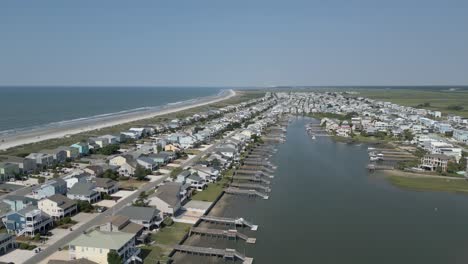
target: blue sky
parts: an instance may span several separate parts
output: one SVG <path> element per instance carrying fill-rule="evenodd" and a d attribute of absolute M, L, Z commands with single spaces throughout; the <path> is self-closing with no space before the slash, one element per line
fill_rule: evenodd
<path fill-rule="evenodd" d="M 47 1 L 9 1 L 0 1 L 0 85 L 118 85 L 259 86 L 282 85 L 421 85 L 468 84 L 468 1 L 399 0 L 387 1 L 371 0 L 367 1 L 337 0 L 316 1 L 312 0 L 242 0 L 94 1 Z"/>

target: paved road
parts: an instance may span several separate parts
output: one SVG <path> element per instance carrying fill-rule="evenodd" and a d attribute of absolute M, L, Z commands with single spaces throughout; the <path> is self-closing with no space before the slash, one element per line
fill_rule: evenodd
<path fill-rule="evenodd" d="M 85 231 L 101 223 L 105 217 L 117 212 L 129 204 L 138 197 L 141 192 L 145 191 L 145 192 L 155 188 L 159 184 L 169 177 L 168 175 L 156 181 L 147 183 L 140 188 L 134 193 L 118 202 L 111 208 L 102 213 L 96 215 L 90 220 L 86 223 L 82 225 L 54 243 L 41 251 L 41 252 L 35 255 L 24 263 L 27 264 L 35 264 L 39 263 L 51 255 L 59 249 L 59 247 L 62 247 L 66 245 Z M 191 159 L 181 163 L 181 167 L 191 166 L 201 157 L 215 148 L 219 142 L 216 142 L 211 146 L 201 152 Z M 230 133 L 228 137 L 229 137 L 235 132 Z"/>

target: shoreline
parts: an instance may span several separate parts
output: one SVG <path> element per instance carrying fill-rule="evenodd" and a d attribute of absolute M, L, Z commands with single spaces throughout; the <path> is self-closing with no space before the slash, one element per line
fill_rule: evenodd
<path fill-rule="evenodd" d="M 125 113 L 120 115 L 104 116 L 105 117 L 86 120 L 78 120 L 75 122 L 70 122 L 61 127 L 46 127 L 40 128 L 30 131 L 26 131 L 15 134 L 5 136 L 1 138 L 2 142 L 0 142 L 0 150 L 6 150 L 15 147 L 28 144 L 52 139 L 63 138 L 72 135 L 114 126 L 150 118 L 181 111 L 222 101 L 229 99 L 237 95 L 236 91 L 231 89 L 220 95 L 201 98 L 187 104 L 182 103 L 175 105 L 164 105 L 157 109 L 144 112 L 137 112 Z"/>

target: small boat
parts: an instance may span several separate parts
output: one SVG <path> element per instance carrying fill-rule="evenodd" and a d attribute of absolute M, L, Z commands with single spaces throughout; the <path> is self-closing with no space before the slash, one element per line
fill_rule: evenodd
<path fill-rule="evenodd" d="M 316 139 L 315 135 L 312 135 L 312 139 Z"/>

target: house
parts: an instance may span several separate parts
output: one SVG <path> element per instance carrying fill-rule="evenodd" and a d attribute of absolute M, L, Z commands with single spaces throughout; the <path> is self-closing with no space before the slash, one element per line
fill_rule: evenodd
<path fill-rule="evenodd" d="M 8 179 L 13 178 L 16 176 L 14 175 L 19 175 L 20 171 L 20 170 L 18 165 L 14 163 L 4 162 L 0 162 L 0 182 L 4 182 L 10 180 Z"/>
<path fill-rule="evenodd" d="M 39 187 L 33 190 L 33 196 L 37 199 L 39 200 L 57 194 L 61 194 L 65 195 L 67 191 L 67 184 L 63 179 L 57 178 L 58 179 L 51 180 L 47 182 Z"/>
<path fill-rule="evenodd" d="M 67 189 L 71 189 L 73 186 L 75 184 L 79 182 L 87 182 L 90 175 L 86 173 L 79 173 L 81 174 L 76 174 L 68 175 L 62 178 L 64 179 L 67 184 Z"/>
<path fill-rule="evenodd" d="M 12 234 L 0 233 L 0 255 L 3 255 L 11 250 L 15 249 L 17 246 L 15 236 L 11 235 Z"/>
<path fill-rule="evenodd" d="M 104 135 L 99 137 L 101 139 L 107 139 L 108 144 L 119 144 L 120 142 L 120 134 L 119 136 L 111 135 Z"/>
<path fill-rule="evenodd" d="M 119 184 L 118 182 L 111 179 L 105 178 L 96 178 L 92 181 L 95 183 L 95 190 L 102 194 L 103 193 L 110 195 L 118 191 L 119 189 Z"/>
<path fill-rule="evenodd" d="M 189 184 L 191 185 L 189 186 L 199 191 L 203 191 L 207 186 L 207 185 L 204 179 L 199 176 L 198 174 L 194 173 L 192 173 L 187 177 L 185 182 Z"/>
<path fill-rule="evenodd" d="M 89 144 L 85 142 L 79 142 L 72 145 L 70 146 L 77 149 L 80 155 L 80 156 L 84 156 L 89 154 Z"/>
<path fill-rule="evenodd" d="M 175 181 L 179 183 L 185 183 L 187 178 L 191 175 L 191 172 L 189 170 L 185 170 L 181 172 L 177 175 L 177 176 Z"/>
<path fill-rule="evenodd" d="M 36 166 L 40 168 L 45 168 L 53 165 L 54 163 L 54 158 L 52 155 L 44 153 L 31 153 L 25 157 L 28 159 L 30 159 L 35 161 L 36 162 Z"/>
<path fill-rule="evenodd" d="M 441 171 L 446 172 L 448 163 L 451 158 L 448 156 L 441 154 L 427 154 L 429 155 L 425 155 L 421 160 L 421 165 L 419 166 L 423 169 L 431 171 L 436 171 L 440 167 Z"/>
<path fill-rule="evenodd" d="M 234 157 L 237 152 L 235 148 L 229 147 L 219 147 L 214 150 L 219 153 L 223 156 L 230 159 L 234 158 Z"/>
<path fill-rule="evenodd" d="M 82 234 L 78 237 L 69 243 L 69 255 L 70 259 L 86 259 L 101 264 L 108 264 L 107 258 L 108 254 L 111 250 L 116 252 L 121 258 L 123 264 L 128 264 L 134 261 L 143 262 L 138 256 L 141 249 L 135 246 L 135 235 L 130 233 L 120 232 L 109 232 L 97 230 L 90 231 L 92 232 Z"/>
<path fill-rule="evenodd" d="M 98 147 L 98 148 L 102 148 L 110 144 L 109 141 L 110 140 L 106 137 L 91 137 L 93 138 L 89 138 L 89 142 L 94 145 Z"/>
<path fill-rule="evenodd" d="M 2 220 L 5 227 L 9 233 L 13 233 L 19 236 L 23 235 L 28 236 L 33 236 L 37 233 L 45 234 L 50 227 L 52 227 L 53 222 L 51 218 L 36 207 L 34 206 L 30 206 L 16 212 L 12 212 L 6 215 Z"/>
<path fill-rule="evenodd" d="M 116 156 L 115 156 L 110 159 L 109 160 L 109 165 L 114 166 L 121 166 L 126 163 L 134 160 L 133 156 L 129 155 L 118 155 Z"/>
<path fill-rule="evenodd" d="M 182 197 L 181 192 L 183 191 L 182 188 L 183 185 L 181 183 L 173 182 L 168 182 L 158 188 L 154 196 L 150 197 L 150 205 L 156 207 L 160 211 L 161 211 L 164 216 L 170 215 L 171 216 L 175 214 L 181 207 Z"/>
<path fill-rule="evenodd" d="M 166 146 L 165 144 L 164 151 L 169 152 L 176 152 L 180 151 L 180 148 L 178 147 L 174 144 L 167 144 Z"/>
<path fill-rule="evenodd" d="M 57 194 L 43 199 L 38 202 L 38 208 L 42 211 L 50 216 L 55 220 L 71 216 L 78 212 L 77 203 L 74 201 L 61 194 Z"/>
<path fill-rule="evenodd" d="M 195 172 L 207 182 L 214 182 L 218 180 L 220 174 L 219 170 L 217 170 L 212 167 L 206 166 L 197 165 L 189 169 L 191 172 Z"/>
<path fill-rule="evenodd" d="M 74 200 L 86 201 L 90 203 L 94 203 L 98 201 L 101 197 L 99 192 L 95 190 L 96 186 L 94 183 L 88 182 L 80 182 L 73 185 L 73 187 L 67 192 L 67 197 Z"/>
<path fill-rule="evenodd" d="M 67 152 L 59 148 L 50 150 L 48 149 L 40 151 L 40 153 L 51 155 L 53 158 L 53 162 L 56 163 L 62 163 L 66 162 L 67 156 Z"/>
<path fill-rule="evenodd" d="M 29 197 L 17 195 L 9 195 L 2 199 L 4 203 L 10 206 L 11 211 L 18 211 L 29 206 L 33 206 L 37 205 L 37 200 Z"/>
<path fill-rule="evenodd" d="M 143 234 L 144 230 L 143 226 L 132 222 L 128 217 L 120 215 L 113 215 L 105 218 L 99 228 L 100 231 L 111 232 L 121 232 L 133 234 L 139 242 L 145 242 L 147 237 Z"/>
<path fill-rule="evenodd" d="M 79 157 L 80 155 L 79 150 L 77 148 L 71 147 L 64 146 L 57 148 L 58 150 L 65 151 L 66 155 L 67 158 L 73 160 Z"/>
<path fill-rule="evenodd" d="M 141 156 L 136 160 L 138 164 L 146 169 L 153 171 L 157 169 L 158 165 L 155 160 L 149 157 L 143 156 Z"/>
<path fill-rule="evenodd" d="M 466 130 L 459 129 L 455 129 L 453 132 L 453 138 L 459 142 L 468 143 L 468 130 L 464 129 Z"/>
<path fill-rule="evenodd" d="M 168 152 L 162 152 L 155 154 L 151 154 L 146 157 L 148 157 L 154 160 L 155 163 L 159 165 L 164 165 L 170 162 L 171 160 L 171 154 L 170 156 Z"/>
<path fill-rule="evenodd" d="M 25 173 L 32 172 L 36 167 L 36 161 L 32 159 L 19 157 L 13 156 L 0 156 L 0 162 L 5 162 L 10 163 L 17 164 L 21 173 Z"/>
<path fill-rule="evenodd" d="M 118 212 L 118 215 L 124 216 L 129 218 L 131 222 L 144 226 L 145 229 L 150 230 L 156 227 L 159 227 L 163 220 L 161 217 L 161 213 L 158 209 L 151 207 L 145 207 L 127 206 Z"/>

